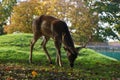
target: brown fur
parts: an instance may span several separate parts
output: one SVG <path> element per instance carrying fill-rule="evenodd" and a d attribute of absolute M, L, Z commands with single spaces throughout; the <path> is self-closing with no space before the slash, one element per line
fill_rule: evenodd
<path fill-rule="evenodd" d="M 46 44 L 51 37 L 54 41 L 55 46 L 57 51 L 56 60 L 57 64 L 60 66 L 62 66 L 61 56 L 61 52 L 60 50 L 62 42 L 63 43 L 64 47 L 67 52 L 68 59 L 70 63 L 71 68 L 72 67 L 74 66 L 74 62 L 77 56 L 77 52 L 74 46 L 74 44 L 71 36 L 66 23 L 65 22 L 51 16 L 41 15 L 40 17 L 36 18 L 33 22 L 32 28 L 33 32 L 34 35 L 32 40 L 31 43 L 31 47 L 29 59 L 30 63 L 32 62 L 32 53 L 34 45 L 38 39 L 42 36 L 43 36 L 43 39 L 42 44 L 41 44 L 45 52 L 50 63 L 52 63 L 51 57 L 50 57 L 48 52 L 46 48 Z"/>

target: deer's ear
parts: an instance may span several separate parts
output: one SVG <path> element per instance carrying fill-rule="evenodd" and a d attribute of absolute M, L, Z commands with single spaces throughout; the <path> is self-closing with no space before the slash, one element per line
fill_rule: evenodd
<path fill-rule="evenodd" d="M 77 47 L 75 48 L 78 53 L 82 48 L 86 48 L 84 47 Z"/>
<path fill-rule="evenodd" d="M 63 47 L 65 51 L 68 50 L 66 47 Z"/>

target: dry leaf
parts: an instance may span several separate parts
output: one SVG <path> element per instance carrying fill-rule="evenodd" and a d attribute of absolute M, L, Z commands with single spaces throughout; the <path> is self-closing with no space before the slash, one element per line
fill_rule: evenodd
<path fill-rule="evenodd" d="M 35 71 L 32 71 L 32 76 L 35 77 L 39 74 Z"/>

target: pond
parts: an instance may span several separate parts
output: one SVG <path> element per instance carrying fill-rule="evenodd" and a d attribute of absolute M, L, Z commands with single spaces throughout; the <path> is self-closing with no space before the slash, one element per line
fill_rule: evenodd
<path fill-rule="evenodd" d="M 118 60 L 120 60 L 120 52 L 100 52 L 101 54 L 114 58 Z"/>

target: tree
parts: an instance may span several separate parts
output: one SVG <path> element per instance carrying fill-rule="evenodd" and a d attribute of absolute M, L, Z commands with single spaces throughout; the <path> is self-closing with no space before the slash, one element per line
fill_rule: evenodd
<path fill-rule="evenodd" d="M 3 34 L 3 24 L 4 26 L 7 22 L 9 16 L 10 17 L 13 7 L 16 3 L 16 0 L 2 0 L 2 2 L 0 2 L 0 35 Z"/>
<path fill-rule="evenodd" d="M 25 1 L 20 3 L 15 6 L 14 7 L 13 12 L 11 16 L 11 24 L 5 27 L 4 31 L 8 33 L 12 33 L 16 31 L 24 32 L 29 33 L 33 32 L 32 31 L 31 24 L 32 26 L 32 20 L 37 16 L 39 16 L 43 14 L 55 16 L 59 17 L 57 16 L 57 12 L 55 8 L 57 6 L 55 5 L 57 2 L 57 0 L 53 0 L 52 2 L 47 0 L 40 1 L 38 0 L 28 0 L 30 1 Z"/>
<path fill-rule="evenodd" d="M 15 31 L 25 32 L 29 33 L 32 32 L 31 23 L 32 25 L 32 20 L 33 20 L 35 16 L 39 16 L 43 14 L 55 16 L 60 19 L 63 20 L 64 20 L 64 17 L 62 13 L 64 13 L 64 11 L 62 7 L 60 6 L 59 5 L 60 0 L 53 0 L 52 2 L 47 0 L 40 1 L 38 0 L 32 0 L 28 1 L 22 2 L 18 4 L 15 6 L 14 7 L 13 12 L 11 16 L 11 24 L 5 27 L 5 32 L 10 33 L 14 32 Z"/>
<path fill-rule="evenodd" d="M 73 30 L 71 31 L 74 31 L 72 34 L 75 41 L 76 42 L 80 42 L 78 43 L 84 46 L 86 46 L 86 45 L 92 38 L 96 28 L 97 28 L 98 24 L 98 14 L 93 12 L 90 12 L 90 9 L 85 6 L 85 3 L 79 0 L 72 0 L 68 3 L 70 4 L 69 7 L 66 7 L 70 10 L 68 10 L 69 12 L 67 13 L 68 21 L 70 21 L 71 25 L 71 27 L 69 27 Z"/>
<path fill-rule="evenodd" d="M 82 1 L 78 0 L 55 0 L 51 1 L 45 0 L 40 1 L 38 0 L 29 0 L 31 1 L 22 2 L 14 6 L 13 12 L 11 16 L 11 24 L 4 28 L 7 33 L 11 33 L 15 31 L 26 32 L 31 32 L 31 24 L 34 17 L 35 16 L 43 14 L 51 15 L 56 17 L 62 20 L 66 21 L 71 30 L 70 31 L 76 30 L 74 31 L 76 32 L 72 33 L 75 41 L 78 41 L 82 43 L 80 44 L 85 44 L 90 40 L 92 35 L 93 35 L 94 31 L 94 30 L 97 26 L 98 21 L 97 14 L 95 15 L 91 12 L 90 12 L 89 8 L 86 7 Z"/>
<path fill-rule="evenodd" d="M 96 30 L 98 33 L 97 32 L 95 36 L 97 37 L 101 37 L 100 39 L 104 38 L 103 39 L 103 41 L 107 41 L 109 39 L 118 39 L 118 40 L 120 39 L 119 34 L 120 36 L 120 12 L 119 14 L 120 6 L 119 8 L 120 1 L 118 0 L 101 0 L 97 1 L 93 0 L 84 0 L 87 2 L 87 6 L 90 7 L 91 11 L 97 11 L 95 12 L 99 13 L 99 19 L 100 25 L 99 23 L 99 28 L 96 28 L 99 30 Z M 106 27 L 104 27 L 101 25 L 105 23 L 108 23 L 108 25 L 103 25 Z"/>
<path fill-rule="evenodd" d="M 5 30 L 4 28 L 5 32 L 10 33 L 12 33 L 16 31 L 24 32 L 28 33 L 32 32 L 32 27 L 31 29 L 32 21 L 35 15 L 37 15 L 37 12 L 35 8 L 39 5 L 37 1 L 38 0 L 30 0 L 32 1 L 27 1 L 18 3 L 15 7 L 14 5 L 12 16 L 11 14 L 11 24 L 6 26 L 5 25 Z"/>

